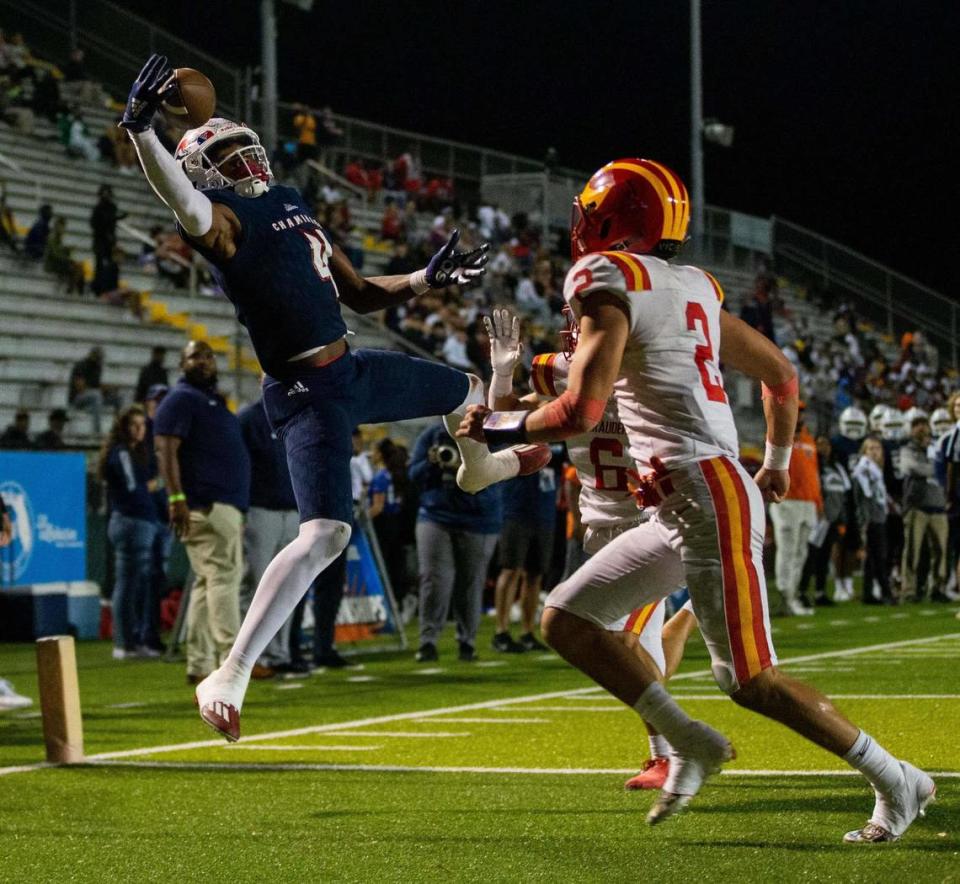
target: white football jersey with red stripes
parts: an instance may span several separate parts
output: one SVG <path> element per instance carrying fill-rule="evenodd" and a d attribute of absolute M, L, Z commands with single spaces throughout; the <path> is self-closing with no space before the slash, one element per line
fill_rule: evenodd
<path fill-rule="evenodd" d="M 629 450 L 629 442 L 619 416 L 615 399 L 611 396 L 601 420 L 593 431 L 567 439 L 566 444 L 569 459 L 576 469 L 581 485 L 579 504 L 582 522 L 588 527 L 598 528 L 638 521 L 640 513 L 630 489 L 629 472 L 635 472 L 634 462 Z M 531 373 L 531 388 L 540 396 L 553 398 L 563 393 L 567 386 L 570 361 L 564 353 L 541 354 L 534 358 Z"/>
<path fill-rule="evenodd" d="M 568 271 L 563 294 L 578 320 L 584 300 L 597 291 L 618 295 L 629 309 L 630 333 L 614 392 L 620 416 L 629 438 L 631 453 L 642 473 L 649 469 L 651 457 L 657 457 L 668 467 L 719 455 L 738 457 L 738 437 L 719 368 L 720 316 L 723 292 L 713 275 L 693 266 L 675 266 L 657 258 L 618 251 L 608 251 L 584 256 Z"/>

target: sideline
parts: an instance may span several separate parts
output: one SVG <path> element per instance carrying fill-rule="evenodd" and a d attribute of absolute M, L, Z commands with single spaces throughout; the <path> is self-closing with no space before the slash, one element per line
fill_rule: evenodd
<path fill-rule="evenodd" d="M 241 737 L 239 742 L 252 742 L 361 728 L 369 726 L 501 707 L 603 692 L 603 688 L 593 686 L 584 688 L 485 701 L 469 704 L 406 712 L 286 730 L 269 732 Z M 823 659 L 847 657 L 904 647 L 923 645 L 960 638 L 960 633 L 949 633 L 935 636 L 872 645 L 800 656 L 780 661 L 779 666 Z M 86 757 L 85 764 L 93 764 L 104 761 L 138 757 L 204 748 L 224 747 L 226 742 L 222 738 L 99 753 Z M 29 772 L 58 766 L 43 762 L 34 764 L 0 768 L 0 776 Z M 712 672 L 708 669 L 675 675 L 671 682 L 700 678 Z M 344 766 L 338 769 L 354 770 L 367 768 Z M 205 766 L 215 770 L 218 766 L 212 763 Z M 386 770 L 379 767 L 372 767 L 373 770 Z M 412 768 L 427 771 L 432 768 Z M 290 764 L 289 769 L 298 769 Z"/>

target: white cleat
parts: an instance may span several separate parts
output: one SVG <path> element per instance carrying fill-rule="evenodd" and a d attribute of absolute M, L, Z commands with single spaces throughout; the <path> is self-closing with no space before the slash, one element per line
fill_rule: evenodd
<path fill-rule="evenodd" d="M 466 493 L 475 494 L 496 483 L 518 476 L 526 476 L 541 470 L 550 462 L 552 455 L 549 446 L 537 444 L 519 444 L 493 453 L 468 466 L 466 463 L 461 464 L 457 473 L 457 485 Z"/>
<path fill-rule="evenodd" d="M 236 742 L 240 736 L 240 712 L 246 687 L 226 679 L 218 669 L 196 686 L 195 701 L 199 709 L 201 718 L 206 724 L 226 738 L 230 742 Z"/>
<path fill-rule="evenodd" d="M 875 791 L 876 801 L 873 813 L 867 824 L 860 829 L 846 833 L 843 839 L 844 843 L 887 843 L 897 841 L 918 816 L 924 817 L 927 806 L 935 800 L 937 786 L 927 774 L 906 762 L 900 762 L 904 780 L 896 792 L 888 796 Z"/>
<path fill-rule="evenodd" d="M 650 825 L 658 824 L 681 811 L 699 791 L 706 779 L 719 771 L 723 763 L 737 757 L 732 745 L 724 736 L 704 723 L 698 721 L 693 723 L 694 730 L 690 738 L 682 748 L 674 746 L 671 756 L 668 777 L 655 803 L 646 818 Z"/>

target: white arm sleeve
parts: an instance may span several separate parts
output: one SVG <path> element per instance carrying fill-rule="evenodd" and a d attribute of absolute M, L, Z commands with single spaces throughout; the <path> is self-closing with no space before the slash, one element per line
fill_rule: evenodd
<path fill-rule="evenodd" d="M 204 194 L 196 190 L 170 154 L 165 150 L 152 128 L 142 133 L 130 133 L 149 183 L 160 199 L 172 210 L 183 229 L 192 236 L 201 237 L 212 228 L 212 203 Z"/>

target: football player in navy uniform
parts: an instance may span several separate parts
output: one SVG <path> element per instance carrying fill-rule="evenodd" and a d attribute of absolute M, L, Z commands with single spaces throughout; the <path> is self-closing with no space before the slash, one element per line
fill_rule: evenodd
<path fill-rule="evenodd" d="M 171 68 L 165 56 L 151 57 L 132 86 L 121 124 L 130 134 L 151 187 L 175 215 L 180 233 L 214 266 L 265 371 L 262 400 L 272 427 L 285 443 L 301 523 L 298 537 L 280 552 L 266 570 L 227 660 L 196 688 L 202 720 L 231 740 L 238 739 L 241 706 L 253 664 L 296 606 L 314 578 L 337 558 L 350 539 L 353 512 L 349 468 L 353 426 L 443 414 L 453 436 L 468 405 L 485 401 L 481 379 L 444 365 L 393 352 L 349 349 L 340 303 L 363 314 L 401 303 L 429 290 L 476 282 L 485 272 L 487 245 L 469 252 L 458 251 L 456 230 L 425 268 L 408 275 L 362 278 L 313 217 L 298 190 L 275 184 L 265 152 L 255 132 L 243 125 L 216 118 L 186 133 L 171 158 L 150 126 L 154 114 L 176 87 Z M 538 470 L 549 457 L 549 448 L 527 446 L 491 455 L 483 444 L 458 438 L 463 463 L 457 482 L 470 493 L 499 480 Z M 171 503 L 171 520 L 186 523 L 186 500 Z"/>

